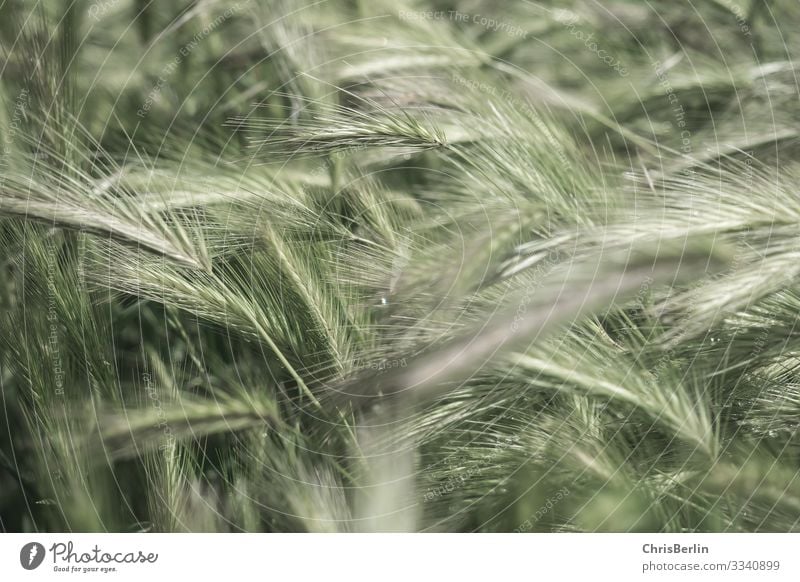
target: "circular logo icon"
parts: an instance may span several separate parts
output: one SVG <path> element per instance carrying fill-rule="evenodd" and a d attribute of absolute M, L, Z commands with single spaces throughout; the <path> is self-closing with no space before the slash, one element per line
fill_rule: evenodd
<path fill-rule="evenodd" d="M 42 544 L 35 542 L 30 542 L 23 546 L 20 552 L 20 562 L 23 568 L 27 570 L 33 570 L 40 566 L 45 557 L 45 549 Z"/>

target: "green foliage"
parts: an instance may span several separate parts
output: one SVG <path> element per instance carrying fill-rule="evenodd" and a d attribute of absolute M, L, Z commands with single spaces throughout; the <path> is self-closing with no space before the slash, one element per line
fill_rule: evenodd
<path fill-rule="evenodd" d="M 360 2 L 73 0 L 68 9 L 11 1 L 0 6 L 0 43 L 3 47 L 0 173 L 0 395 L 0 529 L 19 531 L 794 531 L 800 527 L 799 239 L 797 73 L 797 0 L 501 3 L 478 1 Z"/>

